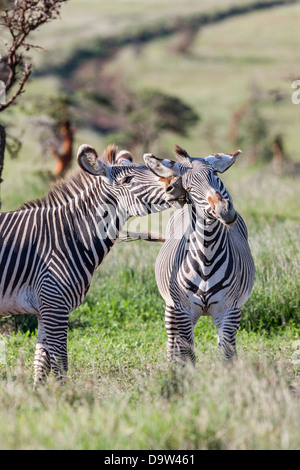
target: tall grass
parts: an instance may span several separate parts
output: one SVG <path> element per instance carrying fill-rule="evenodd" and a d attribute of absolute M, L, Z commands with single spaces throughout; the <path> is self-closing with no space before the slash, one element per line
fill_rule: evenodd
<path fill-rule="evenodd" d="M 252 250 L 254 254 L 256 269 L 256 278 L 254 290 L 249 300 L 244 309 L 241 326 L 253 330 L 264 330 L 268 331 L 279 328 L 288 324 L 300 325 L 300 290 L 299 286 L 300 272 L 300 245 L 298 229 L 287 224 L 278 223 L 274 228 L 267 225 L 260 230 L 251 240 Z"/>
<path fill-rule="evenodd" d="M 51 375 L 46 386 L 33 392 L 32 385 L 35 334 L 16 333 L 5 338 L 6 364 L 0 364 L 0 449 L 146 449 L 185 450 L 208 449 L 297 449 L 300 444 L 298 429 L 300 416 L 299 396 L 300 391 L 299 366 L 293 359 L 299 337 L 299 298 L 296 279 L 299 273 L 299 241 L 293 225 L 281 224 L 271 229 L 269 224 L 256 229 L 250 238 L 256 265 L 256 279 L 253 294 L 243 310 L 242 327 L 238 333 L 237 342 L 239 361 L 231 367 L 224 367 L 220 361 L 217 349 L 217 332 L 210 318 L 200 318 L 195 331 L 195 343 L 197 362 L 195 369 L 173 369 L 166 364 L 166 336 L 163 320 L 164 304 L 157 291 L 152 267 L 159 247 L 142 242 L 117 244 L 98 271 L 86 300 L 70 317 L 69 339 L 68 344 L 70 363 L 69 383 L 63 388 L 57 384 Z"/>
<path fill-rule="evenodd" d="M 233 449 L 299 449 L 299 435 L 298 430 L 300 415 L 299 399 L 294 393 L 288 376 L 283 368 L 262 359 L 259 363 L 247 360 L 225 369 L 218 364 L 204 363 L 195 370 L 172 370 L 162 364 L 151 370 L 139 370 L 130 373 L 131 382 L 125 369 L 119 369 L 109 381 L 104 372 L 92 378 L 78 376 L 63 389 L 55 384 L 51 384 L 35 392 L 21 377 L 16 380 L 9 379 L 1 383 L 0 396 L 1 410 L 0 449 L 82 449 L 127 450 L 131 449 L 164 450 Z"/>
<path fill-rule="evenodd" d="M 250 171 L 240 166 L 225 177 L 227 187 L 232 195 L 235 206 L 245 220 L 248 228 L 249 242 L 254 257 L 256 274 L 253 292 L 249 300 L 243 309 L 241 327 L 257 331 L 262 329 L 268 331 L 279 328 L 287 324 L 300 325 L 300 289 L 299 285 L 300 271 L 300 242 L 299 238 L 300 220 L 299 204 L 300 192 L 298 177 L 281 176 L 273 172 L 271 167 L 259 167 Z"/>

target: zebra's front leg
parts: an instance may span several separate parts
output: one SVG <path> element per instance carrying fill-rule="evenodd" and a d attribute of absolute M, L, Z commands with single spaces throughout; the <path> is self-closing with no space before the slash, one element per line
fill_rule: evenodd
<path fill-rule="evenodd" d="M 165 324 L 168 338 L 167 347 L 167 357 L 168 361 L 174 361 L 182 363 L 191 362 L 194 366 L 196 360 L 194 352 L 194 326 L 191 321 L 190 314 L 178 308 L 168 305 L 166 305 L 165 316 Z"/>
<path fill-rule="evenodd" d="M 41 315 L 38 315 L 38 326 L 37 341 L 34 362 L 34 386 L 36 387 L 38 383 L 44 383 L 51 369 L 50 357 L 49 350 L 47 343 L 46 335 Z"/>
<path fill-rule="evenodd" d="M 240 324 L 241 314 L 240 309 L 232 309 L 217 315 L 213 316 L 213 320 L 218 330 L 218 345 L 221 356 L 224 362 L 228 362 L 232 360 L 237 358 L 236 343 L 236 335 Z"/>
<path fill-rule="evenodd" d="M 67 378 L 68 367 L 67 344 L 68 315 L 70 312 L 61 310 L 59 311 L 56 310 L 48 311 L 43 310 L 41 314 L 49 353 L 51 368 L 58 379 L 65 381 Z"/>
<path fill-rule="evenodd" d="M 176 320 L 175 316 L 175 312 L 173 306 L 166 305 L 165 314 L 165 324 L 167 335 L 167 361 L 174 361 L 179 354 L 179 337 Z"/>

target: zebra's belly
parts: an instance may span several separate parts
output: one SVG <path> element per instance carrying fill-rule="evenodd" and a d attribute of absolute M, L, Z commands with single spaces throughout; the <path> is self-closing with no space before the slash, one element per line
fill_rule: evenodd
<path fill-rule="evenodd" d="M 216 275 L 207 280 L 205 280 L 197 276 L 193 279 L 189 279 L 189 290 L 186 286 L 181 290 L 186 292 L 189 309 L 196 321 L 201 315 L 217 315 L 234 308 L 241 308 L 250 296 L 252 286 L 246 289 L 240 282 L 240 278 L 234 275 L 230 276 L 225 280 L 218 272 Z"/>
<path fill-rule="evenodd" d="M 0 316 L 4 316 L 14 314 L 34 313 L 38 313 L 37 302 L 36 298 L 34 294 L 30 288 L 22 288 L 16 293 L 9 295 L 5 295 L 3 296 L 0 290 Z"/>
<path fill-rule="evenodd" d="M 210 294 L 202 290 L 196 293 L 189 293 L 189 310 L 193 313 L 193 317 L 197 320 L 200 316 L 207 315 L 211 316 L 212 315 L 221 313 L 232 308 L 236 301 L 228 296 L 226 291 L 218 292 L 214 294 Z"/>

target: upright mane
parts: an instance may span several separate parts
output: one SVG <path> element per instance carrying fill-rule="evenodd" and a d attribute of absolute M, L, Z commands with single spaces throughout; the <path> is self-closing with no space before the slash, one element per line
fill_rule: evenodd
<path fill-rule="evenodd" d="M 30 209 L 34 209 L 43 207 L 47 206 L 52 208 L 59 207 L 67 203 L 81 192 L 85 190 L 88 186 L 94 179 L 92 176 L 82 171 L 78 171 L 73 175 L 54 184 L 49 191 L 47 195 L 41 197 L 33 200 L 28 201 L 22 204 L 18 210 Z"/>
<path fill-rule="evenodd" d="M 133 158 L 132 153 L 126 150 L 122 150 L 118 152 L 118 148 L 113 144 L 109 145 L 103 153 L 99 158 L 99 159 L 107 165 L 113 166 L 114 165 L 130 164 L 133 162 Z"/>
<path fill-rule="evenodd" d="M 33 209 L 47 206 L 48 207 L 59 207 L 67 203 L 77 195 L 88 187 L 95 179 L 95 177 L 80 170 L 73 175 L 61 180 L 53 185 L 46 196 L 29 201 L 22 204 L 18 210 Z M 132 158 L 128 151 L 124 156 L 122 152 L 117 153 L 118 149 L 114 144 L 108 146 L 99 159 L 107 165 L 113 166 L 119 164 L 119 160 L 126 158 Z"/>
<path fill-rule="evenodd" d="M 109 145 L 100 157 L 99 157 L 101 161 L 108 165 L 115 165 L 116 163 L 117 151 L 117 147 L 113 144 L 111 145 Z"/>

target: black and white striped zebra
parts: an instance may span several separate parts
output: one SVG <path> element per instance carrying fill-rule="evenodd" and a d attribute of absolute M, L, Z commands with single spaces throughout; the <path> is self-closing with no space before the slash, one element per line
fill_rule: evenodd
<path fill-rule="evenodd" d="M 117 155 L 115 146 L 110 146 L 100 159 L 94 149 L 86 144 L 79 148 L 77 160 L 82 170 L 68 180 L 55 187 L 46 198 L 24 204 L 19 210 L 0 214 L 0 315 L 28 313 L 36 314 L 38 318 L 38 329 L 35 359 L 35 383 L 46 378 L 51 368 L 58 377 L 66 377 L 68 368 L 67 349 L 67 333 L 69 313 L 79 306 L 83 301 L 89 288 L 93 274 L 115 242 L 122 227 L 130 216 L 141 216 L 166 209 L 184 197 L 184 192 L 180 184 L 180 178 L 170 173 L 167 177 L 153 174 L 144 164 L 131 165 L 131 155 L 123 151 Z"/>
<path fill-rule="evenodd" d="M 174 175 L 182 175 L 182 184 L 187 192 L 187 204 L 173 215 L 167 227 L 166 240 L 158 255 L 155 269 L 158 288 L 166 303 L 165 322 L 168 337 L 167 350 L 168 359 L 182 360 L 189 359 L 195 363 L 194 344 L 194 326 L 201 315 L 210 315 L 218 330 L 218 344 L 223 357 L 228 360 L 236 356 L 236 334 L 240 324 L 241 308 L 251 294 L 254 281 L 254 265 L 247 239 L 247 230 L 243 219 L 234 209 L 231 197 L 217 174 L 226 171 L 235 161 L 242 151 L 232 154 L 219 154 L 201 158 L 191 158 L 181 147 L 175 146 L 175 152 L 180 163 L 167 160 L 162 161 L 149 154 L 145 156 L 146 165 L 155 172 L 162 172 L 161 165 L 173 169 Z"/>

